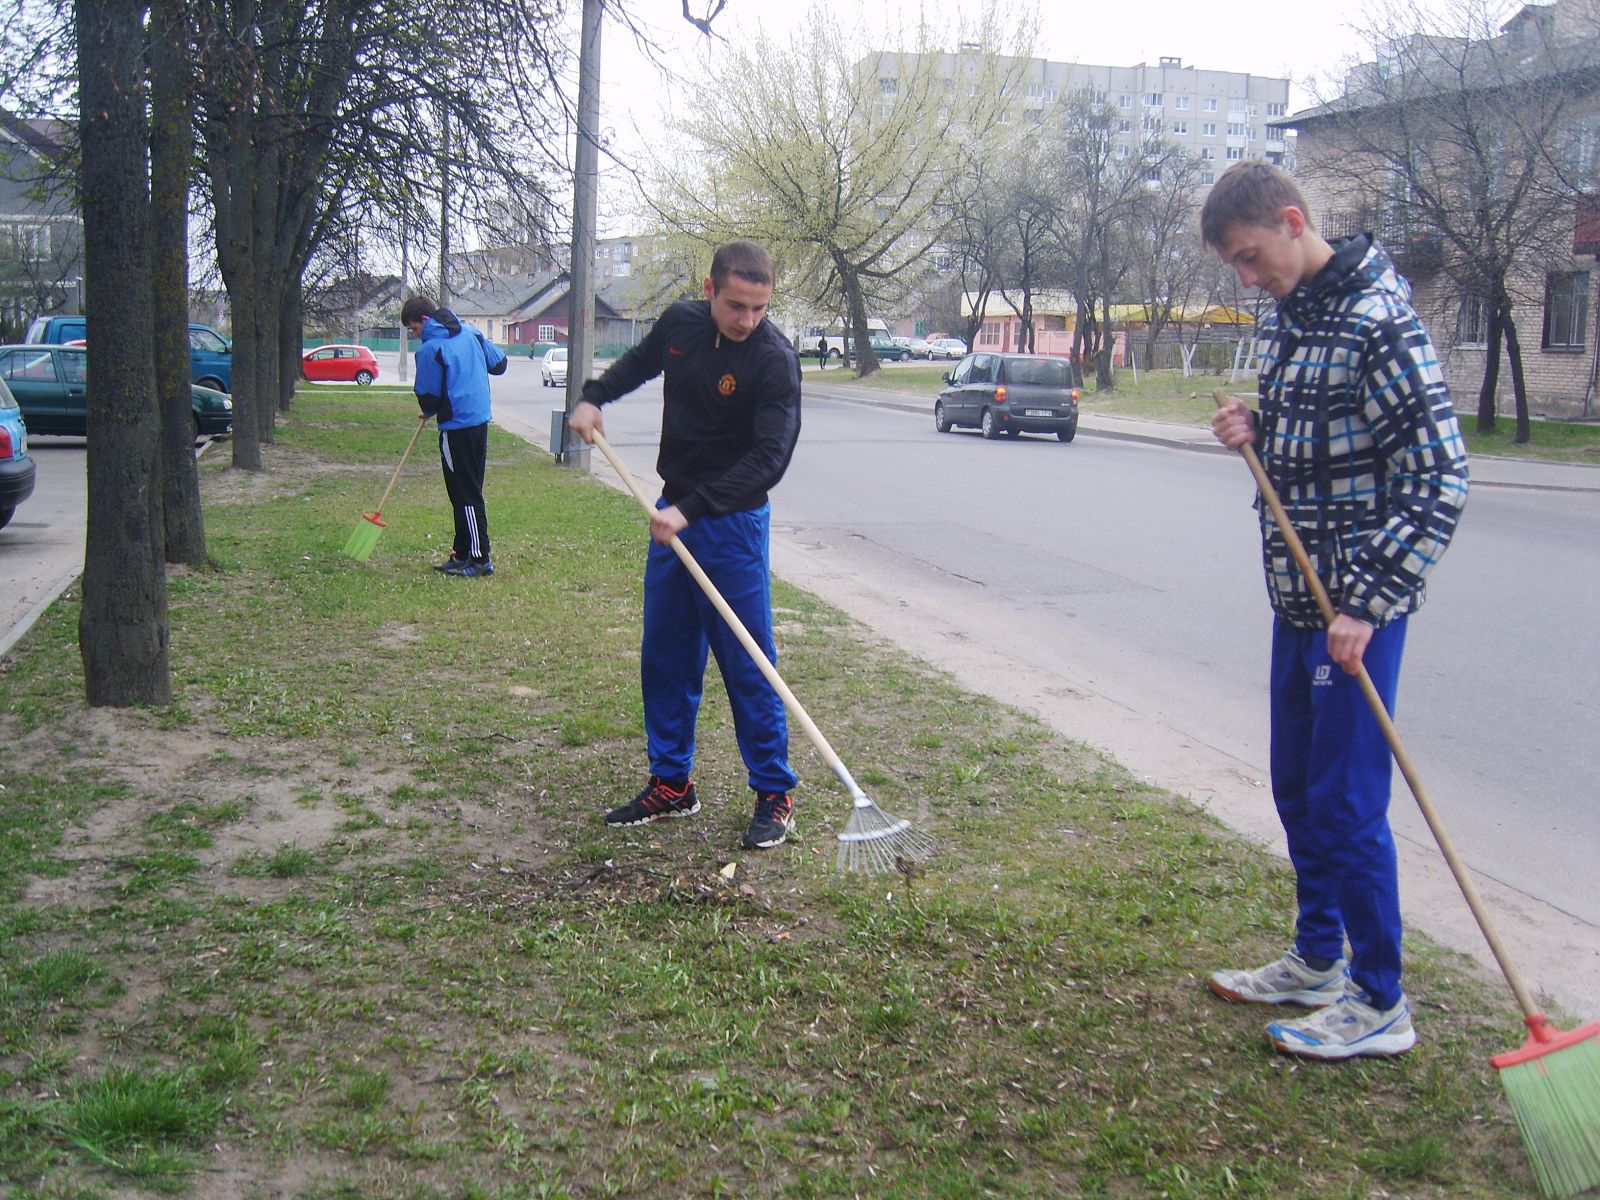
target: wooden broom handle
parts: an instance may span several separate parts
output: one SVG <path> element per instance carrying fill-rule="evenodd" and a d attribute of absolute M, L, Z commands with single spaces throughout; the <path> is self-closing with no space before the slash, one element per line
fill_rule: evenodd
<path fill-rule="evenodd" d="M 764 651 L 680 539 L 674 534 L 669 545 L 702 589 L 766 678 L 778 693 L 825 761 L 855 798 L 862 798 L 863 794 L 842 761 L 778 672 Z M 649 496 L 616 454 L 598 429 L 591 432 L 594 442 L 646 512 L 653 517 L 656 509 Z"/>
<path fill-rule="evenodd" d="M 428 419 L 427 415 L 423 414 L 383 495 L 378 506 L 374 511 L 374 515 L 380 517 L 383 509 L 419 436 Z"/>
<path fill-rule="evenodd" d="M 1396 728 L 1363 663 L 1357 671 L 1358 682 L 1427 823 L 1525 1017 L 1535 1018 L 1541 1014 L 1499 937 L 1474 884 L 1456 850 L 1407 753 Z M 1252 444 L 1247 441 L 1239 447 L 1290 551 L 1313 594 L 1325 622 L 1331 625 L 1336 615 L 1331 599 L 1317 574 L 1291 521 Z M 1225 407 L 1232 397 L 1219 388 L 1212 393 L 1219 409 Z"/>

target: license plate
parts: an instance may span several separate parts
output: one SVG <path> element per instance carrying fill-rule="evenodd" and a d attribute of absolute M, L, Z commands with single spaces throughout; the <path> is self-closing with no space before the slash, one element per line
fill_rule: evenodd
<path fill-rule="evenodd" d="M 1052 417 L 1056 415 L 1053 410 L 1041 409 L 1025 409 L 1025 416 L 1032 417 Z"/>

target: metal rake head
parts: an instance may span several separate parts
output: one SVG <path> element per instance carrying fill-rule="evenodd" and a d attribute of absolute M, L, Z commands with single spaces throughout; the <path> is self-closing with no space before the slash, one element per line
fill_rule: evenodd
<path fill-rule="evenodd" d="M 874 874 L 898 871 L 909 875 L 908 869 L 931 858 L 936 844 L 929 835 L 913 827 L 909 821 L 891 816 L 869 801 L 863 804 L 858 801 L 845 830 L 839 837 L 838 870 Z"/>

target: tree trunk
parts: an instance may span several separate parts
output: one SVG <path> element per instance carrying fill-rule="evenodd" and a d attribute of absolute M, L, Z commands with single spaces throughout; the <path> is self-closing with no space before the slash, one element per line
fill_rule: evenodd
<path fill-rule="evenodd" d="M 1493 432 L 1496 427 L 1496 398 L 1500 366 L 1500 357 L 1506 317 L 1504 307 L 1498 302 L 1494 302 L 1490 309 L 1484 373 L 1480 386 L 1477 409 L 1476 432 L 1484 434 Z"/>
<path fill-rule="evenodd" d="M 233 467 L 248 470 L 261 470 L 262 461 L 256 409 L 255 299 L 258 287 L 252 250 L 255 188 L 254 155 L 249 112 L 244 99 L 236 99 L 223 129 L 208 131 L 208 140 L 214 137 L 222 144 L 210 146 L 218 262 L 229 297 L 233 335 L 233 398 L 234 402 Z"/>
<path fill-rule="evenodd" d="M 279 342 L 281 348 L 279 362 L 279 377 L 280 411 L 289 413 L 301 369 L 303 341 L 303 296 L 301 282 L 298 276 L 283 293 L 280 311 Z"/>
<path fill-rule="evenodd" d="M 87 434 L 88 514 L 79 637 L 90 706 L 168 705 L 171 697 L 160 478 L 160 415 L 155 395 L 151 270 L 147 234 L 150 201 L 146 157 L 148 135 L 140 70 L 143 54 L 142 6 L 110 0 L 79 0 L 75 6 L 81 122 L 80 193 L 84 226 L 86 311 L 95 352 L 88 357 Z"/>
<path fill-rule="evenodd" d="M 1505 323 L 1505 339 L 1508 362 L 1511 370 L 1515 403 L 1516 421 L 1514 444 L 1525 445 L 1531 438 L 1531 431 L 1521 350 L 1514 319 L 1508 314 Z"/>
<path fill-rule="evenodd" d="M 864 298 L 861 288 L 859 275 L 852 271 L 841 270 L 840 274 L 844 284 L 857 378 L 865 377 L 880 370 L 880 365 L 871 347 Z"/>
<path fill-rule="evenodd" d="M 194 449 L 195 429 L 191 396 L 191 371 L 188 335 L 187 252 L 188 179 L 192 158 L 187 72 L 188 38 L 184 0 L 158 0 L 152 5 L 151 214 L 152 293 L 155 351 L 155 375 L 161 415 L 161 464 L 165 562 L 203 565 L 207 555 Z"/>
<path fill-rule="evenodd" d="M 276 240 L 279 234 L 276 218 L 280 200 L 282 155 L 276 146 L 262 149 L 257 164 L 259 168 L 253 191 L 254 195 L 251 249 L 256 290 L 253 312 L 255 335 L 252 348 L 255 358 L 253 386 L 256 400 L 257 434 L 262 444 L 274 444 L 278 409 L 277 370 L 279 352 L 278 331 L 281 297 L 278 277 L 272 269 L 276 259 Z"/>

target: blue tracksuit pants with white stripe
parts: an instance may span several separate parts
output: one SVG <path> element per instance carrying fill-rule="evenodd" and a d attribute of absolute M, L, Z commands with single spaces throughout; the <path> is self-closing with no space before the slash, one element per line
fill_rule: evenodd
<path fill-rule="evenodd" d="M 651 542 L 645 571 L 641 677 L 650 771 L 666 779 L 690 779 L 695 753 L 695 731 L 708 650 L 715 656 L 731 706 L 737 742 L 748 771 L 749 786 L 758 791 L 790 791 L 798 781 L 787 760 L 788 734 L 783 701 L 671 548 Z M 771 615 L 769 551 L 769 505 L 757 509 L 700 518 L 679 534 L 681 540 L 772 662 L 776 664 Z"/>
<path fill-rule="evenodd" d="M 1348 936 L 1352 978 L 1383 1010 L 1400 999 L 1401 939 L 1396 853 L 1387 815 L 1392 774 L 1391 751 L 1355 677 L 1348 675 L 1328 657 L 1325 631 L 1295 628 L 1279 618 L 1274 623 L 1271 666 L 1271 775 L 1273 792 L 1296 875 L 1298 910 L 1295 948 L 1302 957 L 1341 958 Z M 1405 636 L 1405 617 L 1375 629 L 1362 661 L 1392 717 Z"/>

